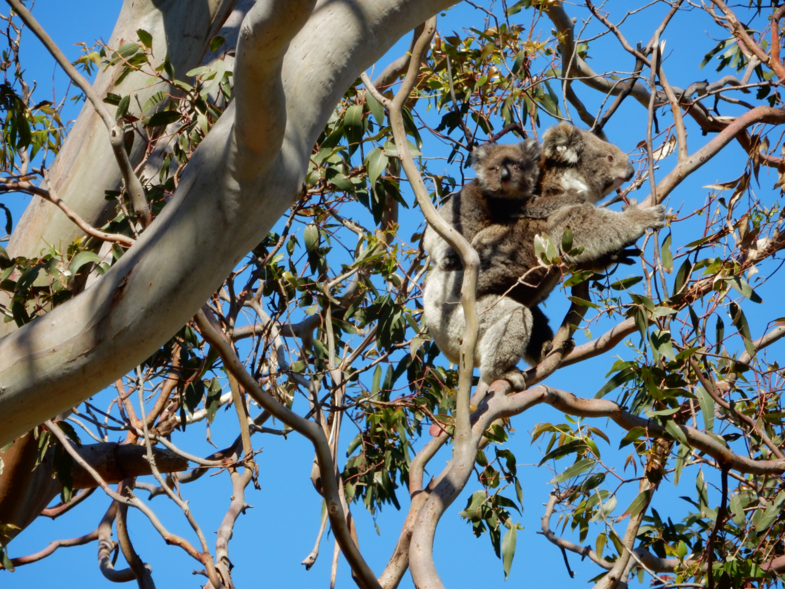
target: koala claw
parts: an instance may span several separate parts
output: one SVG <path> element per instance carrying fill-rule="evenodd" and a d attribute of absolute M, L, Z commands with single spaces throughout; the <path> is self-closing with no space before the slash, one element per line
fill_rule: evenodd
<path fill-rule="evenodd" d="M 526 389 L 526 381 L 524 376 L 522 372 L 518 369 L 512 369 L 499 376 L 498 378 L 506 380 L 510 382 L 513 391 L 520 391 Z"/>

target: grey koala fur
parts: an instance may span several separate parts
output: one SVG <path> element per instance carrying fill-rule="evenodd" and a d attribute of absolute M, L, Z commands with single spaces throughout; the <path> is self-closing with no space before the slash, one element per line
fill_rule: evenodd
<path fill-rule="evenodd" d="M 539 196 L 524 203 L 513 220 L 503 223 L 491 223 L 473 236 L 472 243 L 480 256 L 481 264 L 477 292 L 477 309 L 480 319 L 475 364 L 479 365 L 482 379 L 488 382 L 498 379 L 508 379 L 517 391 L 525 387 L 524 375 L 516 366 L 521 358 L 532 364 L 540 362 L 544 345 L 553 337 L 547 319 L 536 305 L 546 299 L 559 281 L 560 273 L 540 267 L 534 252 L 534 235 L 546 233 L 559 248 L 564 230 L 568 227 L 572 230 L 574 247 L 583 246 L 583 252 L 569 260 L 587 268 L 603 268 L 617 259 L 618 252 L 644 234 L 647 228 L 663 227 L 664 206 L 643 209 L 633 206 L 622 212 L 597 208 L 593 205 L 633 176 L 633 170 L 626 155 L 619 148 L 601 140 L 590 133 L 562 123 L 544 133 Z M 456 362 L 464 325 L 463 312 L 459 302 L 462 273 L 443 263 L 447 252 L 451 251 L 435 233 L 428 230 L 423 244 L 437 264 L 426 279 L 424 298 L 426 324 L 440 349 L 452 362 Z M 518 279 L 525 274 L 527 285 L 519 284 Z"/>
<path fill-rule="evenodd" d="M 505 293 L 522 304 L 530 307 L 544 301 L 559 282 L 559 272 L 540 267 L 534 251 L 534 235 L 548 235 L 561 254 L 562 235 L 567 227 L 573 232 L 573 247 L 583 246 L 583 253 L 572 257 L 564 256 L 569 262 L 578 264 L 582 269 L 602 270 L 619 259 L 619 255 L 645 233 L 646 229 L 663 227 L 665 208 L 660 205 L 645 209 L 632 205 L 622 212 L 595 207 L 596 203 L 632 177 L 634 172 L 626 154 L 616 146 L 604 141 L 587 131 L 562 123 L 547 130 L 543 136 L 543 156 L 539 195 L 530 206 L 536 210 L 538 216 L 545 211 L 551 211 L 547 218 L 526 218 L 526 208 L 522 212 L 522 218 L 511 224 L 490 226 L 476 235 L 472 242 L 480 257 L 481 265 L 476 296 Z M 584 199 L 582 204 L 574 204 L 575 197 Z M 526 284 L 519 284 L 518 279 L 523 276 Z"/>
<path fill-rule="evenodd" d="M 533 192 L 537 186 L 540 173 L 540 147 L 534 139 L 529 139 L 514 145 L 486 144 L 472 151 L 471 162 L 477 178 L 466 185 L 439 209 L 439 213 L 465 238 L 470 242 L 480 231 L 491 226 L 511 224 L 522 215 L 545 217 L 550 213 L 550 204 L 543 210 L 531 203 Z M 443 240 L 437 246 L 438 251 L 430 251 L 432 257 L 443 269 L 461 270 L 460 258 Z M 575 203 L 583 202 L 583 198 L 576 198 Z"/>

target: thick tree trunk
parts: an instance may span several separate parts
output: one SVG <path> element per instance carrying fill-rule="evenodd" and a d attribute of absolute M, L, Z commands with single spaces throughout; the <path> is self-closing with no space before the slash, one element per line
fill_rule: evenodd
<path fill-rule="evenodd" d="M 360 72 L 381 57 L 402 35 L 453 2 L 446 0 L 358 0 L 338 3 L 322 1 L 314 8 L 306 24 L 296 18 L 311 7 L 279 1 L 257 3 L 242 26 L 241 47 L 247 34 L 251 48 L 266 56 L 280 56 L 272 63 L 260 57 L 250 72 L 242 68 L 238 51 L 236 99 L 195 153 L 170 203 L 134 246 L 96 284 L 76 298 L 0 340 L 0 443 L 5 443 L 52 416 L 75 405 L 106 386 L 150 355 L 193 315 L 239 260 L 264 237 L 300 191 L 311 149 L 339 98 Z M 264 140 L 242 136 L 233 131 L 237 128 L 265 129 Z M 254 40 L 254 31 L 276 32 Z M 245 118 L 234 121 L 239 110 Z M 290 36 L 297 35 L 286 51 Z"/>

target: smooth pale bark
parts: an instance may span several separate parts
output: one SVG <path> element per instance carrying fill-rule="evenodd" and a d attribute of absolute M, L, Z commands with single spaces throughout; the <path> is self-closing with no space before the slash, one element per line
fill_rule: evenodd
<path fill-rule="evenodd" d="M 210 40 L 218 31 L 238 0 L 168 0 L 161 2 L 150 0 L 134 1 L 126 0 L 108 44 L 115 49 L 127 42 L 137 41 L 137 29 L 144 29 L 153 36 L 154 64 L 162 63 L 167 53 L 178 77 L 184 78 L 187 71 L 198 65 L 208 49 Z M 49 171 L 49 182 L 61 198 L 84 219 L 94 225 L 100 225 L 109 210 L 104 196 L 105 190 L 118 190 L 121 180 L 121 174 L 109 145 L 109 132 L 90 104 L 86 102 L 62 149 Z M 35 256 L 44 248 L 66 246 L 83 233 L 52 205 L 41 200 L 33 200 L 20 220 L 8 246 L 10 255 Z M 170 90 L 170 86 L 159 83 L 148 87 L 149 75 L 142 73 L 131 73 L 117 86 L 115 82 L 123 70 L 117 65 L 98 73 L 93 87 L 101 97 L 110 92 L 120 95 L 135 94 L 128 111 L 139 117 L 139 104 L 144 105 L 154 93 Z M 136 136 L 130 157 L 132 165 L 141 161 L 146 145 Z"/>
<path fill-rule="evenodd" d="M 81 402 L 144 360 L 178 330 L 199 308 L 241 258 L 260 241 L 290 205 L 302 186 L 311 149 L 338 100 L 361 72 L 384 54 L 402 35 L 452 3 L 448 0 L 349 1 L 337 3 L 327 0 L 319 3 L 285 55 L 280 75 L 271 72 L 269 79 L 257 79 L 242 100 L 256 100 L 256 113 L 272 121 L 271 105 L 282 110 L 276 114 L 287 121 L 281 143 L 254 144 L 255 158 L 239 157 L 234 129 L 236 99 L 197 150 L 169 204 L 140 239 L 109 272 L 78 297 L 0 340 L 0 444 L 11 440 L 46 419 Z M 267 16 L 278 21 L 280 34 L 296 33 L 298 12 L 291 2 L 276 2 Z M 274 89 L 283 81 L 284 105 L 279 105 Z M 239 80 L 244 74 L 238 65 L 234 76 Z M 269 42 L 281 44 L 287 40 L 277 37 Z M 254 109 L 241 109 L 252 118 Z M 238 125 L 260 123 L 237 120 Z"/>

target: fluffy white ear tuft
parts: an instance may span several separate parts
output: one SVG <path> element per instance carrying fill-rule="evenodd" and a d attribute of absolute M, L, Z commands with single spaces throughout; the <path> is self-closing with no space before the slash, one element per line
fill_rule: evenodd
<path fill-rule="evenodd" d="M 529 138 L 519 143 L 518 147 L 524 159 L 529 159 L 537 162 L 540 158 L 541 148 L 536 140 Z"/>
<path fill-rule="evenodd" d="M 567 123 L 562 123 L 547 130 L 543 136 L 543 152 L 546 159 L 555 162 L 565 165 L 575 165 L 579 160 L 584 147 L 584 143 L 582 138 L 578 129 Z"/>

